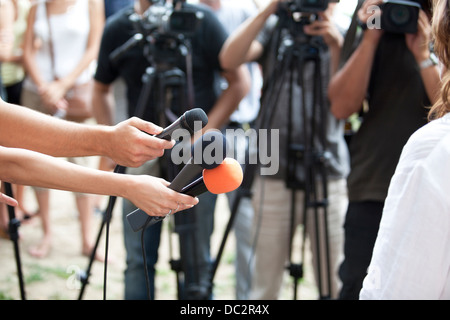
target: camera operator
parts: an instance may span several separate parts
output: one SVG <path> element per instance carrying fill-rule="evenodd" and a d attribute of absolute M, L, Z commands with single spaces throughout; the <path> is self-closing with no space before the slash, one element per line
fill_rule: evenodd
<path fill-rule="evenodd" d="M 413 1 L 421 4 L 422 8 L 419 13 L 416 33 L 388 32 L 379 28 L 366 28 L 365 24 L 374 12 L 370 10 L 383 3 L 379 0 L 366 0 L 355 11 L 364 31 L 357 47 L 338 73 L 332 79 L 329 86 L 329 94 L 332 112 L 339 118 L 344 119 L 361 110 L 364 100 L 367 99 L 368 109 L 362 112 L 362 122 L 360 128 L 352 137 L 350 146 L 351 162 L 351 171 L 348 178 L 349 204 L 345 222 L 345 257 L 339 271 L 343 285 L 340 295 L 340 299 L 358 299 L 360 290 L 369 265 L 389 185 L 403 147 L 411 134 L 426 123 L 428 106 L 435 102 L 440 87 L 439 71 L 430 58 L 430 7 L 428 1 Z"/>
<path fill-rule="evenodd" d="M 182 8 L 201 11 L 203 17 L 193 34 L 189 36 L 192 49 L 192 69 L 195 103 L 208 114 L 208 123 L 204 130 L 211 128 L 220 128 L 228 122 L 229 118 L 249 89 L 249 76 L 244 67 L 225 69 L 221 67 L 218 57 L 221 47 L 227 36 L 223 27 L 210 9 L 190 4 L 182 3 Z M 142 77 L 150 63 L 146 57 L 142 46 L 134 46 L 128 50 L 114 63 L 109 59 L 110 54 L 129 40 L 137 32 L 134 23 L 129 17 L 136 14 L 141 17 L 151 6 L 155 6 L 157 1 L 135 0 L 134 6 L 121 11 L 109 19 L 104 30 L 98 62 L 98 68 L 95 76 L 94 101 L 96 108 L 96 119 L 102 123 L 111 123 L 113 106 L 109 96 L 112 82 L 119 77 L 123 78 L 127 89 L 127 112 L 130 117 L 135 113 L 139 95 L 143 89 Z M 141 248 L 140 233 L 135 233 L 126 221 L 125 216 L 136 209 L 131 203 L 124 201 L 123 211 L 125 244 L 127 252 L 127 267 L 125 271 L 125 299 L 148 299 L 144 269 L 148 269 L 150 281 L 150 298 L 155 299 L 154 285 L 155 267 L 157 260 L 161 228 L 161 223 L 154 224 L 145 230 L 145 242 L 147 266 L 144 266 Z M 194 212 L 188 214 L 195 214 L 197 247 L 200 256 L 198 261 L 191 261 L 197 256 L 193 253 L 186 257 L 182 257 L 184 263 L 198 266 L 198 270 L 187 269 L 184 287 L 187 291 L 193 286 L 205 285 L 209 294 L 210 270 L 211 266 L 209 248 L 209 241 L 213 226 L 213 217 L 215 201 L 214 195 L 206 193 L 198 197 L 203 207 L 196 207 Z M 214 96 L 214 72 L 220 72 L 228 82 L 228 88 L 219 96 Z M 160 163 L 153 161 L 129 173 L 142 173 L 160 176 Z M 156 104 L 152 100 L 145 112 L 144 118 L 158 119 Z M 197 297 L 183 294 L 182 298 L 193 299 Z M 193 273 L 201 275 L 197 284 Z M 179 63 L 179 68 L 186 71 L 185 67 Z"/>
<path fill-rule="evenodd" d="M 450 129 L 449 78 L 450 62 L 450 5 L 448 0 L 438 0 L 433 2 L 432 33 L 434 44 L 434 51 L 440 60 L 442 85 L 440 96 L 429 112 L 429 123 L 416 131 L 409 139 L 404 147 L 390 184 L 368 274 L 363 283 L 363 287 L 360 293 L 360 299 L 383 300 L 446 300 L 450 299 L 449 258 L 449 240 L 448 234 L 450 210 L 450 199 L 448 195 L 450 176 L 449 167 L 445 165 L 450 157 L 449 148 Z"/>
<path fill-rule="evenodd" d="M 253 184 L 254 228 L 260 224 L 259 229 L 252 231 L 259 232 L 255 246 L 254 269 L 250 299 L 278 299 L 289 253 L 291 224 L 290 219 L 291 191 L 286 185 L 287 172 L 286 141 L 288 137 L 288 110 L 291 106 L 287 100 L 289 83 L 283 83 L 283 90 L 275 106 L 268 105 L 269 95 L 265 89 L 273 80 L 273 74 L 277 52 L 272 46 L 272 40 L 282 19 L 274 15 L 280 7 L 285 2 L 273 0 L 263 7 L 257 15 L 248 19 L 230 36 L 221 52 L 221 60 L 224 67 L 230 68 L 251 61 L 258 61 L 262 67 L 264 82 L 261 103 L 261 110 L 272 107 L 276 109 L 269 129 L 280 129 L 280 149 L 271 151 L 280 153 L 280 170 L 273 176 L 257 176 Z M 347 204 L 345 179 L 348 169 L 348 152 L 343 135 L 343 125 L 333 117 L 326 107 L 326 125 L 321 118 L 313 120 L 318 127 L 327 127 L 325 148 L 331 153 L 328 168 L 329 218 L 328 230 L 330 249 L 331 291 L 326 293 L 335 298 L 338 291 L 337 267 L 342 255 L 343 237 L 342 224 Z M 305 88 L 300 88 L 297 82 L 293 85 L 297 93 L 302 89 L 307 90 L 311 101 L 311 84 L 315 76 L 320 77 L 325 88 L 331 74 L 337 69 L 343 37 L 331 19 L 335 3 L 330 3 L 325 11 L 316 13 L 321 17 L 304 26 L 302 32 L 323 44 L 326 49 L 320 52 L 320 56 L 322 71 L 320 75 L 315 75 L 309 63 L 304 66 Z M 295 132 L 291 135 L 296 141 L 308 139 L 302 135 L 301 114 L 298 109 L 302 108 L 300 96 L 294 96 L 293 101 L 300 103 L 294 118 L 292 128 Z M 317 257 L 314 218 L 309 216 L 306 228 L 312 248 L 313 262 L 316 267 Z M 301 216 L 306 214 L 303 209 L 303 199 L 304 191 L 300 190 L 296 202 L 296 225 L 301 221 Z M 294 175 L 303 175 L 303 169 L 300 165 Z M 316 280 L 321 276 L 315 267 Z M 319 93 L 325 96 L 326 92 Z"/>

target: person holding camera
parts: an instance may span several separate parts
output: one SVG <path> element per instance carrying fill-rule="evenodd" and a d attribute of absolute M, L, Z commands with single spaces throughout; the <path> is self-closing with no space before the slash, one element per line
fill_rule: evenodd
<path fill-rule="evenodd" d="M 394 175 L 391 181 L 368 273 L 363 283 L 363 287 L 360 293 L 360 299 L 383 299 L 448 300 L 450 296 L 450 281 L 448 272 L 450 265 L 448 232 L 450 212 L 450 200 L 448 196 L 450 173 L 447 166 L 442 164 L 447 163 L 450 156 L 450 99 L 449 91 L 450 49 L 450 8 L 448 0 L 436 0 L 433 7 L 432 30 L 434 41 L 434 49 L 443 67 L 441 70 L 442 86 L 439 99 L 429 111 L 429 123 L 415 132 L 404 147 Z"/>
<path fill-rule="evenodd" d="M 430 50 L 430 6 L 428 1 L 403 2 L 398 10 L 413 9 L 418 2 L 422 5 L 416 21 L 411 21 L 416 27 L 417 31 L 413 33 L 401 30 L 405 23 L 398 24 L 396 30 L 383 30 L 383 24 L 369 23 L 383 20 L 393 16 L 387 14 L 388 8 L 381 8 L 382 0 L 366 0 L 358 5 L 354 13 L 363 29 L 359 44 L 342 67 L 334 76 L 330 82 L 329 91 L 332 112 L 340 119 L 345 119 L 356 113 L 360 113 L 362 117 L 360 128 L 352 137 L 350 142 L 351 170 L 348 179 L 349 204 L 344 225 L 345 233 L 344 259 L 339 272 L 343 284 L 339 299 L 358 299 L 363 280 L 366 275 L 384 206 L 388 188 L 402 149 L 411 134 L 426 123 L 428 107 L 436 101 L 440 83 L 438 68 L 432 58 Z M 395 20 L 390 22 L 395 25 Z"/>
<path fill-rule="evenodd" d="M 304 119 L 300 108 L 306 108 L 308 114 L 312 114 L 313 94 L 312 84 L 319 76 L 322 83 L 320 90 L 326 87 L 331 74 L 337 71 L 343 37 L 331 19 L 336 3 L 327 3 L 324 11 L 315 12 L 319 18 L 303 25 L 294 36 L 307 36 L 306 46 L 319 43 L 321 47 L 319 58 L 321 70 L 320 74 L 314 72 L 313 63 L 306 61 L 300 74 L 304 79 L 304 87 L 299 86 L 299 80 L 293 83 L 296 94 L 292 100 L 300 104 L 291 112 L 295 115 L 290 120 L 289 86 L 290 74 L 278 85 L 283 88 L 275 105 L 270 105 L 271 95 L 267 89 L 277 80 L 273 75 L 277 68 L 276 60 L 280 43 L 274 43 L 281 25 L 287 17 L 276 15 L 289 2 L 273 0 L 261 9 L 257 15 L 248 19 L 230 36 L 221 52 L 222 65 L 229 68 L 251 61 L 258 61 L 261 65 L 264 79 L 260 113 L 275 108 L 269 128 L 261 129 L 279 130 L 279 146 L 273 144 L 272 151 L 280 154 L 279 169 L 274 175 L 256 175 L 252 186 L 254 213 L 253 231 L 255 239 L 254 266 L 250 299 L 279 299 L 283 278 L 289 256 L 292 237 L 291 228 L 295 229 L 301 222 L 303 217 L 307 215 L 306 230 L 311 245 L 315 275 L 319 289 L 323 296 L 336 297 L 339 287 L 337 268 L 342 257 L 343 235 L 342 225 L 347 204 L 345 179 L 348 171 L 348 152 L 343 135 L 343 123 L 335 118 L 329 111 L 324 98 L 325 118 Z M 327 229 L 316 230 L 315 217 L 311 209 L 303 210 L 306 199 L 305 190 L 293 188 L 287 185 L 288 173 L 288 165 L 287 141 L 292 137 L 296 143 L 304 144 L 308 138 L 304 135 L 303 126 L 324 128 L 325 136 L 325 144 L 318 147 L 325 149 L 329 157 L 326 166 L 326 182 L 320 181 L 317 175 L 311 178 L 319 185 L 326 183 L 326 188 L 329 197 L 327 223 L 323 224 L 323 215 L 319 214 L 317 218 L 320 224 L 327 225 Z M 310 183 L 300 179 L 305 176 L 306 166 L 299 165 L 293 174 L 299 182 Z M 303 106 L 299 91 L 306 91 L 307 100 Z M 327 239 L 329 246 L 329 259 L 327 259 L 326 241 L 317 241 L 317 238 Z M 327 269 L 323 267 L 329 267 L 330 281 L 319 281 L 326 277 Z M 291 222 L 291 211 L 294 205 L 295 200 L 295 221 Z M 293 190 L 299 195 L 295 199 L 291 199 Z M 316 133 L 314 140 L 318 142 L 320 133 Z M 326 91 L 320 91 L 319 95 L 326 97 Z M 288 70 L 295 77 L 294 70 Z M 319 258 L 322 262 L 319 270 Z M 323 213 L 323 209 L 318 210 Z"/>
<path fill-rule="evenodd" d="M 225 125 L 249 89 L 249 75 L 244 67 L 226 69 L 221 66 L 218 55 L 228 34 L 210 8 L 178 1 L 172 5 L 173 11 L 169 13 L 164 1 L 135 0 L 134 6 L 120 11 L 108 19 L 103 33 L 94 86 L 94 101 L 96 118 L 99 123 L 109 124 L 113 122 L 114 105 L 109 96 L 113 82 L 120 77 L 125 81 L 127 106 L 116 106 L 125 109 L 125 115 L 131 116 L 141 112 L 139 97 L 143 94 L 149 94 L 150 98 L 140 116 L 147 120 L 151 119 L 162 126 L 161 117 L 165 118 L 165 110 L 157 109 L 161 104 L 157 97 L 158 87 L 151 92 L 147 92 L 143 77 L 150 66 L 159 71 L 159 66 L 149 62 L 161 60 L 161 68 L 172 65 L 185 73 L 189 85 L 189 77 L 192 76 L 192 93 L 196 105 L 204 110 L 208 117 L 208 122 L 203 131 L 213 128 L 218 129 Z M 179 298 L 184 299 L 208 299 L 212 290 L 210 286 L 210 277 L 211 263 L 209 241 L 213 230 L 215 194 L 205 193 L 199 196 L 201 206 L 185 215 L 194 215 L 194 232 L 190 229 L 181 236 L 195 239 L 195 252 L 184 253 L 181 260 L 185 267 L 184 282 L 179 288 Z M 125 272 L 125 299 L 155 299 L 155 266 L 157 262 L 162 222 L 146 228 L 144 240 L 145 246 L 146 266 L 144 263 L 140 232 L 134 232 L 124 217 L 137 208 L 131 203 L 124 200 L 123 207 L 125 248 L 127 252 L 127 266 Z M 203 15 L 193 33 L 187 32 L 194 25 L 185 25 L 181 27 L 190 43 L 191 71 L 186 58 L 171 61 L 170 46 L 164 46 L 164 35 L 171 40 L 172 32 L 179 36 L 180 31 L 168 30 L 161 26 L 152 29 L 152 24 L 158 21 L 158 14 L 162 11 L 171 15 L 176 12 L 181 16 L 193 11 Z M 152 161 L 136 169 L 126 171 L 132 174 L 168 175 L 165 168 L 168 158 L 161 161 Z M 214 81 L 217 71 L 228 81 L 228 87 L 218 97 L 215 92 Z M 142 41 L 124 50 L 117 56 L 111 54 L 122 50 L 124 44 L 139 32 L 146 33 Z M 175 87 L 171 93 L 175 102 L 182 98 Z M 173 113 L 181 112 L 176 104 L 169 106 Z M 147 41 L 161 37 L 162 43 Z M 146 268 L 148 272 L 148 291 L 147 289 Z M 188 109 L 189 105 L 184 105 L 180 107 Z"/>

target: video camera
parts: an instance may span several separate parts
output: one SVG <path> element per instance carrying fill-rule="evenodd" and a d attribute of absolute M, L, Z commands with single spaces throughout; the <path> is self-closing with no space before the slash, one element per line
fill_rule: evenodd
<path fill-rule="evenodd" d="M 298 12 L 306 12 L 315 13 L 319 12 L 324 11 L 327 9 L 330 2 L 339 2 L 339 0 L 293 0 L 295 1 L 291 1 L 291 8 Z"/>
<path fill-rule="evenodd" d="M 325 11 L 328 7 L 329 3 L 336 3 L 340 0 L 292 0 L 294 1 L 279 2 L 279 8 L 290 12 L 315 13 Z"/>
<path fill-rule="evenodd" d="M 388 32 L 399 33 L 417 33 L 417 25 L 419 13 L 421 6 L 418 2 L 403 0 L 386 0 L 380 7 L 382 11 L 381 20 L 381 29 L 382 29 Z"/>
<path fill-rule="evenodd" d="M 135 14 L 130 17 L 134 25 L 136 30 L 140 36 L 139 41 L 145 42 L 146 46 L 144 54 L 154 62 L 158 64 L 162 63 L 172 65 L 178 65 L 180 60 L 185 58 L 188 53 L 187 41 L 195 32 L 200 22 L 203 18 L 203 13 L 199 11 L 194 11 L 181 5 L 184 0 L 174 1 L 172 5 L 163 0 L 153 0 L 150 7 L 146 10 L 142 16 Z"/>
<path fill-rule="evenodd" d="M 283 20 L 292 20 L 302 25 L 309 24 L 313 21 L 317 19 L 317 13 L 324 11 L 328 8 L 329 3 L 336 3 L 340 0 L 291 0 L 293 1 L 280 2 L 277 15 Z"/>
<path fill-rule="evenodd" d="M 191 10 L 180 6 L 180 8 L 176 8 L 176 6 L 179 1 L 174 1 L 174 4 L 169 4 L 162 0 L 157 1 L 150 1 L 152 4 L 144 14 L 141 20 L 141 25 L 144 30 L 148 34 L 155 32 L 162 34 L 169 34 L 173 35 L 182 34 L 188 36 L 194 34 L 199 22 L 203 17 L 201 12 Z"/>

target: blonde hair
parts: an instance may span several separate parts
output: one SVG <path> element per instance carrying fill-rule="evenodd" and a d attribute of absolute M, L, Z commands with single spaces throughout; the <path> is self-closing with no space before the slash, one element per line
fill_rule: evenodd
<path fill-rule="evenodd" d="M 443 66 L 442 75 L 442 83 L 439 100 L 432 106 L 428 116 L 429 120 L 431 120 L 439 118 L 450 112 L 450 103 L 449 99 L 450 91 L 450 13 L 449 0 L 434 0 L 432 24 L 432 32 L 434 40 L 434 50 Z"/>

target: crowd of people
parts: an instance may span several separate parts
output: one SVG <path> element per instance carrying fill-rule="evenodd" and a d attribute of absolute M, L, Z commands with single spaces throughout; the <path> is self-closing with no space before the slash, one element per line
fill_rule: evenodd
<path fill-rule="evenodd" d="M 237 208 L 233 226 L 236 239 L 236 300 L 279 300 L 284 276 L 302 277 L 292 260 L 293 235 L 302 232 L 302 260 L 308 243 L 320 299 L 448 299 L 447 276 L 450 263 L 446 248 L 450 207 L 445 192 L 449 174 L 445 168 L 449 104 L 449 0 L 413 0 L 396 4 L 407 8 L 414 31 L 402 29 L 401 23 L 392 30 L 376 23 L 389 8 L 384 0 L 358 0 L 349 25 L 343 28 L 336 20 L 337 1 L 325 1 L 325 6 L 309 8 L 304 2 L 277 0 L 238 2 L 230 0 L 170 1 L 174 11 L 196 12 L 195 28 L 189 31 L 161 23 L 160 10 L 169 10 L 166 1 L 133 0 L 123 1 L 82 0 L 54 0 L 48 1 L 0 0 L 0 180 L 14 185 L 14 199 L 0 192 L 0 232 L 8 238 L 6 205 L 15 206 L 21 219 L 41 219 L 44 239 L 28 253 L 43 260 L 51 250 L 52 240 L 49 189 L 60 189 L 74 192 L 81 228 L 81 255 L 92 256 L 93 244 L 91 220 L 99 199 L 93 195 L 112 195 L 122 197 L 123 232 L 126 255 L 124 300 L 158 299 L 155 282 L 162 223 L 156 223 L 137 234 L 127 222 L 126 215 L 138 208 L 154 216 L 167 216 L 185 210 L 172 218 L 180 240 L 179 299 L 214 300 L 214 288 L 211 278 L 214 263 L 210 251 L 217 195 L 207 192 L 194 198 L 167 188 L 180 169 L 170 161 L 170 152 L 176 142 L 152 137 L 190 108 L 201 107 L 209 118 L 201 133 L 210 130 L 248 130 L 276 132 L 278 140 L 267 139 L 267 149 L 279 155 L 276 174 L 264 175 L 249 160 L 257 147 L 250 137 L 232 144 L 244 169 L 243 196 L 236 191 L 227 195 L 231 208 Z M 30 214 L 23 199 L 25 185 L 34 187 L 39 211 Z M 86 163 L 86 156 L 101 156 L 97 168 Z M 349 140 L 345 133 L 351 118 L 356 122 Z M 124 174 L 113 172 L 118 164 L 127 168 Z M 136 33 L 144 33 L 143 40 L 133 40 Z M 118 183 L 129 188 L 112 188 Z"/>

